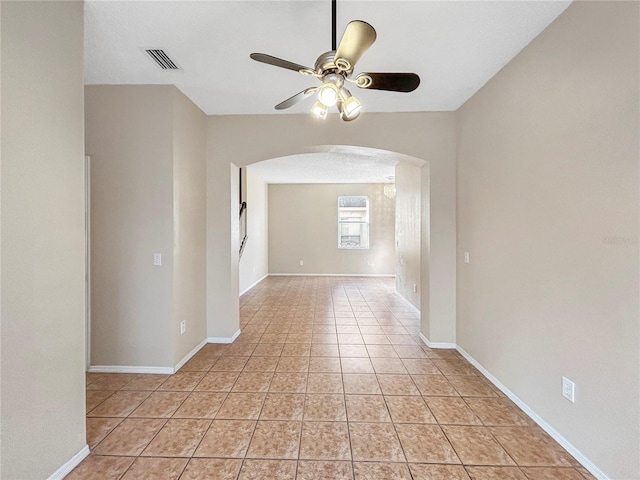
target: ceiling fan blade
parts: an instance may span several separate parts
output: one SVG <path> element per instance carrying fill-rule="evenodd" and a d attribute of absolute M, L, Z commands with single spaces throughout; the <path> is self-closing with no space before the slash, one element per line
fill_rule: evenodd
<path fill-rule="evenodd" d="M 292 106 L 300 101 L 316 92 L 318 89 L 318 87 L 311 87 L 304 90 L 282 102 L 275 106 L 275 110 L 281 110 L 286 109 Z"/>
<path fill-rule="evenodd" d="M 291 62 L 269 55 L 261 53 L 251 53 L 250 58 L 256 61 L 295 71 L 302 73 L 307 72 L 312 72 L 313 70 L 308 67 Z"/>
<path fill-rule="evenodd" d="M 355 20 L 350 22 L 347 26 L 336 52 L 335 57 L 336 64 L 341 70 L 348 71 L 352 70 L 357 62 L 375 41 L 377 36 L 375 29 L 367 23 L 359 20 Z M 342 60 L 348 63 L 344 65 L 339 65 Z"/>
<path fill-rule="evenodd" d="M 420 77 L 414 73 L 359 73 L 355 79 L 356 83 L 359 87 L 368 89 L 392 91 L 403 92 L 412 92 L 420 85 Z"/>

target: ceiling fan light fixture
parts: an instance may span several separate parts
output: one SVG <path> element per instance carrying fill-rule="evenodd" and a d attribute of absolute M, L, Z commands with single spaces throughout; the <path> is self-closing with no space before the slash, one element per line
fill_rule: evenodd
<path fill-rule="evenodd" d="M 348 90 L 343 88 L 340 93 L 341 101 L 339 105 L 340 110 L 342 119 L 346 121 L 350 121 L 356 119 L 360 114 L 362 108 L 362 104 L 356 97 L 352 96 Z"/>
<path fill-rule="evenodd" d="M 315 102 L 311 109 L 311 113 L 315 116 L 324 120 L 327 116 L 328 112 L 328 107 L 319 101 Z"/>
<path fill-rule="evenodd" d="M 318 94 L 318 99 L 320 103 L 327 107 L 334 106 L 338 102 L 339 96 L 339 91 L 337 86 L 333 83 L 324 83 L 320 88 Z"/>

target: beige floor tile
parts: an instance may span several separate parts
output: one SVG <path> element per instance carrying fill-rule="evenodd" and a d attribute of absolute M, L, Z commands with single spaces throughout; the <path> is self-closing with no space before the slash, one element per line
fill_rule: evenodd
<path fill-rule="evenodd" d="M 532 421 L 509 400 L 505 398 L 465 398 L 465 401 L 471 409 L 486 426 L 526 426 L 530 425 Z"/>
<path fill-rule="evenodd" d="M 264 479 L 283 480 L 296 480 L 296 461 L 290 460 L 258 460 L 248 459 L 243 462 L 241 471 L 238 480 L 260 480 Z"/>
<path fill-rule="evenodd" d="M 375 357 L 370 359 L 373 366 L 376 374 L 406 374 L 408 373 L 402 361 L 398 358 Z"/>
<path fill-rule="evenodd" d="M 87 390 L 118 390 L 125 386 L 130 381 L 135 378 L 136 374 L 112 374 L 106 373 L 104 374 L 92 374 L 92 381 L 86 386 Z"/>
<path fill-rule="evenodd" d="M 297 459 L 299 449 L 301 430 L 301 422 L 295 421 L 259 421 L 257 425 L 247 453 L 247 458 L 284 459 Z"/>
<path fill-rule="evenodd" d="M 341 366 L 340 359 L 335 357 L 310 357 L 309 362 L 309 372 L 314 373 L 341 373 Z"/>
<path fill-rule="evenodd" d="M 282 357 L 295 356 L 309 356 L 311 353 L 312 344 L 308 343 L 288 343 L 284 345 L 283 344 Z"/>
<path fill-rule="evenodd" d="M 406 462 L 406 460 L 395 430 L 393 425 L 385 423 L 349 423 L 349 430 L 354 461 Z"/>
<path fill-rule="evenodd" d="M 269 389 L 270 392 L 290 393 L 303 393 L 307 390 L 308 374 L 306 373 L 280 373 L 276 372 L 273 377 Z"/>
<path fill-rule="evenodd" d="M 266 397 L 266 393 L 229 393 L 216 415 L 216 419 L 229 419 L 256 420 L 259 416 Z"/>
<path fill-rule="evenodd" d="M 245 456 L 255 428 L 256 422 L 244 420 L 214 420 L 202 440 L 195 452 L 194 457 L 243 458 Z"/>
<path fill-rule="evenodd" d="M 481 378 L 475 375 L 452 375 L 446 377 L 462 397 L 496 397 L 497 395 L 487 382 L 483 381 Z"/>
<path fill-rule="evenodd" d="M 138 456 L 151 441 L 166 422 L 166 419 L 125 419 L 95 448 L 93 453 L 97 455 Z"/>
<path fill-rule="evenodd" d="M 438 423 L 442 424 L 461 425 L 481 425 L 482 423 L 478 417 L 473 412 L 462 398 L 458 397 L 426 397 L 425 400 L 428 406 L 435 417 Z"/>
<path fill-rule="evenodd" d="M 415 359 L 411 358 L 412 359 L 403 359 L 402 362 L 405 367 L 410 374 L 415 375 L 427 375 L 436 374 L 436 375 L 440 373 L 436 366 L 427 358 L 419 358 Z"/>
<path fill-rule="evenodd" d="M 266 397 L 260 416 L 260 420 L 302 420 L 304 411 L 305 401 L 305 394 L 277 393 L 269 393 Z"/>
<path fill-rule="evenodd" d="M 211 420 L 179 419 L 169 419 L 152 441 L 140 455 L 144 456 L 167 457 L 191 457 L 210 425 Z"/>
<path fill-rule="evenodd" d="M 133 390 L 140 391 L 151 390 L 155 390 L 170 377 L 168 375 L 142 374 L 137 375 L 130 381 L 123 386 L 121 390 Z M 211 364 L 212 366 L 213 362 L 212 360 Z"/>
<path fill-rule="evenodd" d="M 373 462 L 354 462 L 355 480 L 412 480 L 412 479 L 407 463 Z"/>
<path fill-rule="evenodd" d="M 343 378 L 345 394 L 381 394 L 382 392 L 379 385 L 378 380 L 375 374 L 345 374 L 341 377 Z"/>
<path fill-rule="evenodd" d="M 565 450 L 552 440 L 537 427 L 490 427 L 489 429 L 498 441 L 519 466 L 555 466 L 566 467 L 577 466 L 575 461 Z"/>
<path fill-rule="evenodd" d="M 217 358 L 211 358 L 203 356 L 199 357 L 194 356 L 188 361 L 180 368 L 180 372 L 193 371 L 208 371 L 213 365 L 217 360 Z"/>
<path fill-rule="evenodd" d="M 179 480 L 236 480 L 242 464 L 242 460 L 236 459 L 220 459 L 198 458 L 192 458 L 189 462 L 184 472 Z"/>
<path fill-rule="evenodd" d="M 250 357 L 246 356 L 224 356 L 219 358 L 215 364 L 211 367 L 211 372 L 229 372 L 242 371 Z"/>
<path fill-rule="evenodd" d="M 225 356 L 242 356 L 246 357 L 251 356 L 257 344 L 243 343 L 234 343 L 229 345 L 228 344 L 223 354 Z M 261 340 L 264 338 L 264 334 Z"/>
<path fill-rule="evenodd" d="M 257 345 L 253 352 L 253 356 L 269 356 L 278 357 L 281 355 L 284 345 L 282 344 L 275 344 L 263 343 Z"/>
<path fill-rule="evenodd" d="M 396 423 L 427 423 L 431 424 L 436 423 L 436 419 L 427 406 L 423 398 L 419 396 L 385 396 L 387 406 L 391 415 L 392 421 Z"/>
<path fill-rule="evenodd" d="M 215 372 L 211 371 L 204 376 L 200 383 L 196 386 L 195 391 L 225 392 L 230 392 L 239 376 L 240 372 L 229 372 L 225 371 Z"/>
<path fill-rule="evenodd" d="M 343 393 L 342 375 L 335 373 L 308 373 L 307 389 L 307 393 Z"/>
<path fill-rule="evenodd" d="M 173 415 L 173 418 L 213 419 L 227 397 L 227 393 L 205 392 L 194 391 L 189 395 L 178 409 Z"/>
<path fill-rule="evenodd" d="M 193 391 L 197 385 L 204 376 L 205 376 L 206 372 L 178 372 L 167 379 L 158 389 L 160 391 Z"/>
<path fill-rule="evenodd" d="M 70 474 L 65 477 L 66 480 L 119 480 L 136 458 L 132 457 L 106 456 L 98 456 L 92 454 L 80 463 Z"/>
<path fill-rule="evenodd" d="M 351 462 L 347 461 L 324 461 L 300 460 L 298 463 L 297 475 L 296 480 L 353 480 L 353 467 Z"/>
<path fill-rule="evenodd" d="M 540 467 L 522 467 L 521 469 L 528 480 L 585 480 L 585 477 L 577 470 L 573 468 Z"/>
<path fill-rule="evenodd" d="M 420 395 L 420 393 L 413 381 L 410 375 L 395 375 L 391 374 L 387 375 L 376 375 L 383 394 L 386 395 L 401 395 L 405 396 L 410 395 Z"/>
<path fill-rule="evenodd" d="M 311 344 L 310 355 L 313 357 L 339 357 L 339 350 L 337 345 L 331 344 Z"/>
<path fill-rule="evenodd" d="M 414 480 L 470 480 L 463 466 L 456 465 L 426 464 L 419 464 L 413 463 L 409 465 Z"/>
<path fill-rule="evenodd" d="M 351 460 L 351 450 L 349 440 L 349 430 L 346 422 L 309 422 L 305 421 L 303 424 L 299 458 L 313 460 Z"/>
<path fill-rule="evenodd" d="M 412 375 L 412 379 L 422 395 L 425 396 L 460 396 L 444 375 Z"/>
<path fill-rule="evenodd" d="M 178 480 L 184 469 L 187 463 L 188 459 L 170 458 L 143 458 L 141 457 L 136 459 L 124 476 L 121 480 Z"/>
<path fill-rule="evenodd" d="M 389 345 L 367 345 L 366 347 L 370 358 L 399 358 L 397 353 L 393 346 Z"/>
<path fill-rule="evenodd" d="M 86 408 L 86 413 L 92 410 L 116 392 L 113 390 L 86 390 L 86 403 L 85 401 Z"/>
<path fill-rule="evenodd" d="M 339 350 L 341 358 L 369 358 L 368 351 L 365 345 L 361 342 L 363 344 L 339 344 Z M 359 333 L 356 337 L 360 337 Z"/>
<path fill-rule="evenodd" d="M 131 417 L 148 418 L 168 418 L 172 416 L 189 395 L 189 392 L 179 392 L 169 391 L 163 392 L 157 391 L 152 393 L 143 403 L 130 414 Z"/>
<path fill-rule="evenodd" d="M 433 359 L 432 361 L 441 372 L 442 374 L 447 375 L 475 375 L 477 370 L 467 362 L 463 360 L 455 360 Z"/>
<path fill-rule="evenodd" d="M 87 443 L 91 450 L 101 441 L 119 424 L 124 420 L 121 418 L 107 418 L 98 417 L 94 418 L 86 418 L 86 435 Z"/>
<path fill-rule="evenodd" d="M 309 356 L 287 356 L 285 357 L 280 357 L 276 370 L 278 372 L 291 372 L 295 373 L 306 372 L 309 370 Z"/>
<path fill-rule="evenodd" d="M 274 372 L 278 363 L 279 357 L 269 357 L 251 356 L 247 362 L 244 367 L 243 372 Z"/>
<path fill-rule="evenodd" d="M 404 359 L 407 358 L 426 358 L 427 356 L 421 347 L 416 345 L 394 345 L 394 348 L 400 358 Z"/>
<path fill-rule="evenodd" d="M 408 461 L 418 463 L 430 463 L 459 464 L 460 460 L 453 449 L 439 426 L 435 425 L 419 424 L 396 424 L 395 426 L 403 449 Z"/>
<path fill-rule="evenodd" d="M 341 357 L 341 364 L 342 372 L 346 374 L 359 374 L 374 373 L 373 366 L 369 358 L 347 358 Z"/>
<path fill-rule="evenodd" d="M 143 392 L 129 391 L 117 391 L 101 403 L 86 415 L 90 417 L 126 417 L 138 407 L 152 392 L 147 391 Z"/>
<path fill-rule="evenodd" d="M 494 467 L 470 466 L 466 468 L 467 472 L 472 480 L 526 480 L 526 478 L 520 469 L 516 467 Z"/>
<path fill-rule="evenodd" d="M 467 465 L 515 465 L 515 463 L 503 448 L 495 440 L 488 429 L 486 427 L 468 426 L 443 426 L 442 428 L 462 462 Z"/>
<path fill-rule="evenodd" d="M 232 392 L 267 392 L 274 374 L 270 372 L 248 372 L 244 371 L 241 372 L 232 389 Z M 260 357 L 263 358 L 270 358 L 268 357 Z"/>
<path fill-rule="evenodd" d="M 341 394 L 307 394 L 304 409 L 304 421 L 347 421 L 344 396 Z"/>
<path fill-rule="evenodd" d="M 382 395 L 345 395 L 347 410 L 348 422 L 368 422 L 372 423 L 379 422 L 391 422 L 391 418 L 388 411 L 387 406 Z"/>

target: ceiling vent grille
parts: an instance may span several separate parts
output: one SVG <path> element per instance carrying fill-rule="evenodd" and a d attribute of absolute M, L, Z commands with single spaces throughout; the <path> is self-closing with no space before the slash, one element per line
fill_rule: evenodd
<path fill-rule="evenodd" d="M 145 49 L 145 51 L 151 58 L 161 69 L 166 70 L 178 70 L 180 69 L 174 61 L 161 49 Z"/>

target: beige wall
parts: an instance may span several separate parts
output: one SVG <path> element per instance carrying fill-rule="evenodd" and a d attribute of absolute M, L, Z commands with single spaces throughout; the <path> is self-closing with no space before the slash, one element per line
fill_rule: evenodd
<path fill-rule="evenodd" d="M 1 324 L 1 478 L 28 479 L 47 478 L 86 446 L 84 408 L 85 393 L 84 358 L 84 200 L 83 77 L 83 5 L 79 2 L 1 2 L 1 114 L 2 118 L 1 145 L 2 166 L 1 189 Z"/>
<path fill-rule="evenodd" d="M 421 209 L 422 205 L 421 188 L 421 168 L 400 162 L 395 169 L 396 194 L 395 201 L 395 250 L 396 257 L 395 261 L 396 289 L 401 295 L 420 310 L 421 265 Z M 416 284 L 416 292 L 413 291 Z"/>
<path fill-rule="evenodd" d="M 91 365 L 170 367 L 174 364 L 175 331 L 172 318 L 173 284 L 173 107 L 172 86 L 86 86 L 86 153 L 91 156 L 91 300 Z M 162 266 L 153 266 L 153 253 L 162 253 Z"/>
<path fill-rule="evenodd" d="M 86 86 L 86 149 L 92 160 L 91 178 L 92 266 L 91 365 L 99 366 L 172 367 L 206 337 L 205 318 L 205 168 L 205 115 L 172 86 L 100 86 Z M 162 266 L 153 266 L 153 253 L 162 253 Z M 179 324 L 184 319 L 187 323 L 187 333 L 180 335 Z"/>
<path fill-rule="evenodd" d="M 240 293 L 244 292 L 261 279 L 268 274 L 268 193 L 267 186 L 261 178 L 252 172 L 252 167 L 243 168 L 244 197 L 247 202 L 247 228 L 248 240 L 239 264 L 239 289 Z"/>
<path fill-rule="evenodd" d="M 271 184 L 269 188 L 269 273 L 318 274 L 393 274 L 395 269 L 394 249 L 394 200 L 383 196 L 383 184 Z M 364 195 L 369 197 L 370 234 L 369 249 L 337 249 L 338 232 L 337 225 L 338 196 Z M 304 261 L 304 265 L 299 265 L 300 260 Z"/>
<path fill-rule="evenodd" d="M 205 114 L 177 89 L 173 89 L 173 269 L 173 331 L 177 336 L 177 343 L 174 361 L 174 365 L 181 361 L 189 352 L 207 337 L 206 326 L 206 136 Z M 186 332 L 180 336 L 180 321 L 186 321 Z"/>
<path fill-rule="evenodd" d="M 455 114 L 451 112 L 422 112 L 418 113 L 370 113 L 351 123 L 343 122 L 334 114 L 322 123 L 308 115 L 239 115 L 213 116 L 208 118 L 207 210 L 208 248 L 208 313 L 209 335 L 218 328 L 225 333 L 237 325 L 237 301 L 227 305 L 234 292 L 229 292 L 227 284 L 238 284 L 228 266 L 230 254 L 228 235 L 230 217 L 224 212 L 229 211 L 230 185 L 227 181 L 230 161 L 241 167 L 267 159 L 303 152 L 316 145 L 350 145 L 371 147 L 405 154 L 428 161 L 431 180 L 429 226 L 431 232 L 430 251 L 432 258 L 427 271 L 430 276 L 429 281 L 422 280 L 422 286 L 429 285 L 429 295 L 421 295 L 423 330 L 433 329 L 431 341 L 437 342 L 454 342 L 456 309 L 455 293 L 456 191 L 456 173 Z"/>
<path fill-rule="evenodd" d="M 575 2 L 458 112 L 459 189 L 458 206 L 458 343 L 610 478 L 621 479 L 640 478 L 639 451 L 640 400 L 638 295 L 639 153 L 639 4 L 635 2 Z M 561 396 L 561 376 L 576 382 L 576 402 L 572 404 Z M 470 264 L 461 263 L 464 250 L 470 252 Z"/>

